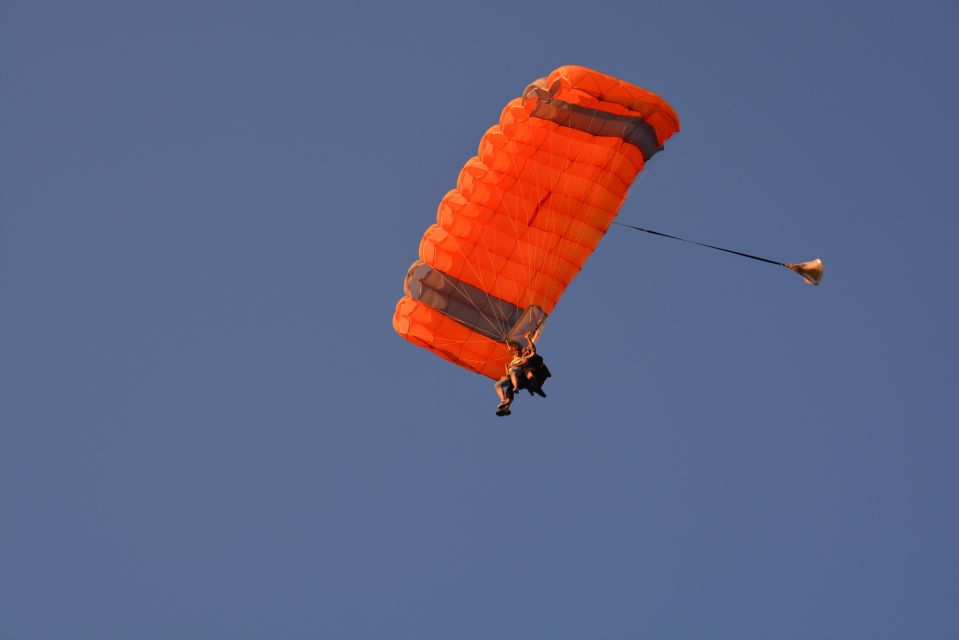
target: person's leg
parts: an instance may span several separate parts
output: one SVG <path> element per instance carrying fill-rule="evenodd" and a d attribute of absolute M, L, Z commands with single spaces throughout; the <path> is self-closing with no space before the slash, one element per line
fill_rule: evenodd
<path fill-rule="evenodd" d="M 504 377 L 494 385 L 497 393 L 500 399 L 500 402 L 497 408 L 496 415 L 501 416 L 510 415 L 509 407 L 513 399 L 513 387 L 508 377 Z"/>
<path fill-rule="evenodd" d="M 520 389 L 520 384 L 519 377 L 521 373 L 520 369 L 515 368 L 509 370 L 509 378 L 514 390 Z"/>
<path fill-rule="evenodd" d="M 514 386 L 509 377 L 504 377 L 495 384 L 496 391 L 501 401 L 500 406 L 507 406 L 512 402 L 514 395 Z"/>
<path fill-rule="evenodd" d="M 504 389 L 504 382 L 506 379 L 504 378 L 497 382 L 494 386 L 496 392 L 501 402 L 501 404 L 506 402 L 506 397 Z"/>

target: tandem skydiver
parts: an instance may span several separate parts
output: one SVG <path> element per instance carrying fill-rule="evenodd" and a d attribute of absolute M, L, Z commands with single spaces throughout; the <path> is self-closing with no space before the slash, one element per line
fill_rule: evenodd
<path fill-rule="evenodd" d="M 531 395 L 536 394 L 545 398 L 546 394 L 542 391 L 542 385 L 551 375 L 541 356 L 537 354 L 535 345 L 531 337 L 531 332 L 523 335 L 527 341 L 527 347 L 523 348 L 518 343 L 512 342 L 508 343 L 512 358 L 506 366 L 506 376 L 500 379 L 494 386 L 500 401 L 496 412 L 496 416 L 503 416 L 510 415 L 510 407 L 518 390 L 527 389 Z"/>

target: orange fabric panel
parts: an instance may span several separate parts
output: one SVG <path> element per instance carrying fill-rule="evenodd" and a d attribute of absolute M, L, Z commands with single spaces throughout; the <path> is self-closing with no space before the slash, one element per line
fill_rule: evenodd
<path fill-rule="evenodd" d="M 529 268 L 533 268 L 542 265 L 544 261 L 543 253 L 555 258 L 555 263 L 547 273 L 551 277 L 566 282 L 574 275 L 579 265 L 580 250 L 588 248 L 584 245 L 576 245 L 565 240 L 560 233 L 566 229 L 541 229 L 529 226 L 525 235 L 511 243 L 501 242 L 503 235 L 494 224 L 484 224 L 473 221 L 463 215 L 456 217 L 444 215 L 437 226 L 469 246 L 477 245 L 485 250 Z"/>
<path fill-rule="evenodd" d="M 530 247 L 528 257 L 533 263 L 528 265 L 516 258 L 521 252 L 517 247 L 520 241 L 515 238 L 503 240 L 514 243 L 510 255 L 505 257 L 485 246 L 474 244 L 453 236 L 435 224 L 427 232 L 421 245 L 420 260 L 455 278 L 476 286 L 492 295 L 522 308 L 535 304 L 549 313 L 567 285 L 571 276 L 561 280 L 552 277 L 543 267 L 550 254 L 537 247 Z"/>
<path fill-rule="evenodd" d="M 541 208 L 537 217 L 527 229 L 526 236 L 521 241 L 550 254 L 550 260 L 556 263 L 554 277 L 561 279 L 573 277 L 569 270 L 577 270 L 582 263 L 582 251 L 591 251 L 602 234 L 601 230 L 590 227 L 585 231 L 574 229 L 584 224 L 567 214 L 554 209 L 555 202 L 549 201 Z M 440 206 L 437 225 L 454 236 L 485 247 L 507 257 L 516 245 L 500 243 L 499 239 L 515 230 L 516 222 L 509 217 L 498 212 L 467 201 L 456 190 L 447 194 Z M 533 255 L 530 251 L 518 251 L 515 258 L 524 264 L 534 264 Z M 593 244 L 573 241 L 572 237 L 591 240 Z"/>
<path fill-rule="evenodd" d="M 461 174 L 458 189 L 465 198 L 488 208 L 499 210 L 519 220 L 525 225 L 530 222 L 540 205 L 547 196 L 566 202 L 572 201 L 582 208 L 583 214 L 578 217 L 595 227 L 604 229 L 609 225 L 602 223 L 614 217 L 625 198 L 626 188 L 617 193 L 606 187 L 611 185 L 596 184 L 576 175 L 577 168 L 573 166 L 566 172 L 553 174 L 543 171 L 541 183 L 526 180 L 523 175 L 492 171 L 476 159 L 466 166 Z M 535 181 L 535 174 L 526 175 Z M 597 210 L 602 211 L 602 215 L 597 215 Z"/>
<path fill-rule="evenodd" d="M 591 165 L 615 172 L 623 182 L 629 183 L 644 166 L 642 154 L 637 148 L 616 138 L 596 137 L 543 120 L 533 119 L 516 122 L 489 130 L 482 140 L 477 154 L 486 164 L 490 165 L 489 157 L 494 149 L 511 144 L 513 151 L 528 157 L 536 156 L 538 162 L 561 167 L 569 164 L 569 159 L 574 159 L 578 164 Z"/>
<path fill-rule="evenodd" d="M 512 100 L 501 111 L 499 123 L 489 128 L 480 140 L 476 156 L 466 162 L 457 179 L 456 188 L 445 195 L 438 206 L 436 224 L 427 229 L 420 244 L 419 258 L 431 267 L 523 310 L 534 304 L 550 314 L 570 282 L 582 268 L 616 216 L 637 173 L 644 167 L 643 151 L 619 137 L 592 135 L 588 124 L 563 124 L 531 115 L 539 101 L 550 99 L 618 116 L 641 117 L 655 133 L 659 147 L 680 128 L 675 111 L 654 93 L 585 67 L 567 66 L 556 69 L 543 81 L 550 91 Z M 397 305 L 393 327 L 404 337 L 463 367 L 494 378 L 501 377 L 508 354 L 503 344 L 478 333 L 424 304 L 404 296 Z"/>
<path fill-rule="evenodd" d="M 505 368 L 511 357 L 504 344 L 496 342 L 467 328 L 426 305 L 407 297 L 399 299 L 393 317 L 393 327 L 396 332 L 411 342 L 428 349 L 437 355 L 457 365 L 494 379 L 499 379 L 505 375 Z"/>

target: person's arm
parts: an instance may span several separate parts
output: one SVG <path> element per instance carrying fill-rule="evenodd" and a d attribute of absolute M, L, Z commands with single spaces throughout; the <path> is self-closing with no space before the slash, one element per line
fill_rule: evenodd
<path fill-rule="evenodd" d="M 523 335 L 527 339 L 528 345 L 528 356 L 536 355 L 536 349 L 535 344 L 531 338 L 532 333 L 527 333 Z"/>

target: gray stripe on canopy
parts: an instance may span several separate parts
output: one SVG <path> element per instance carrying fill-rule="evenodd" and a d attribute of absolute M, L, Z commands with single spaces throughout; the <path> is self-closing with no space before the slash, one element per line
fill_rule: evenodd
<path fill-rule="evenodd" d="M 663 148 L 658 142 L 655 131 L 642 117 L 611 114 L 605 111 L 580 106 L 554 99 L 549 91 L 534 85 L 529 87 L 525 93 L 526 97 L 536 95 L 538 101 L 531 115 L 544 119 L 597 136 L 618 137 L 635 146 L 640 150 L 646 162 Z"/>
<path fill-rule="evenodd" d="M 501 342 L 507 340 L 511 329 L 523 315 L 524 310 L 508 302 L 491 295 L 480 289 L 446 274 L 418 260 L 410 267 L 405 280 L 404 287 L 406 294 L 473 330 L 495 341 Z"/>

